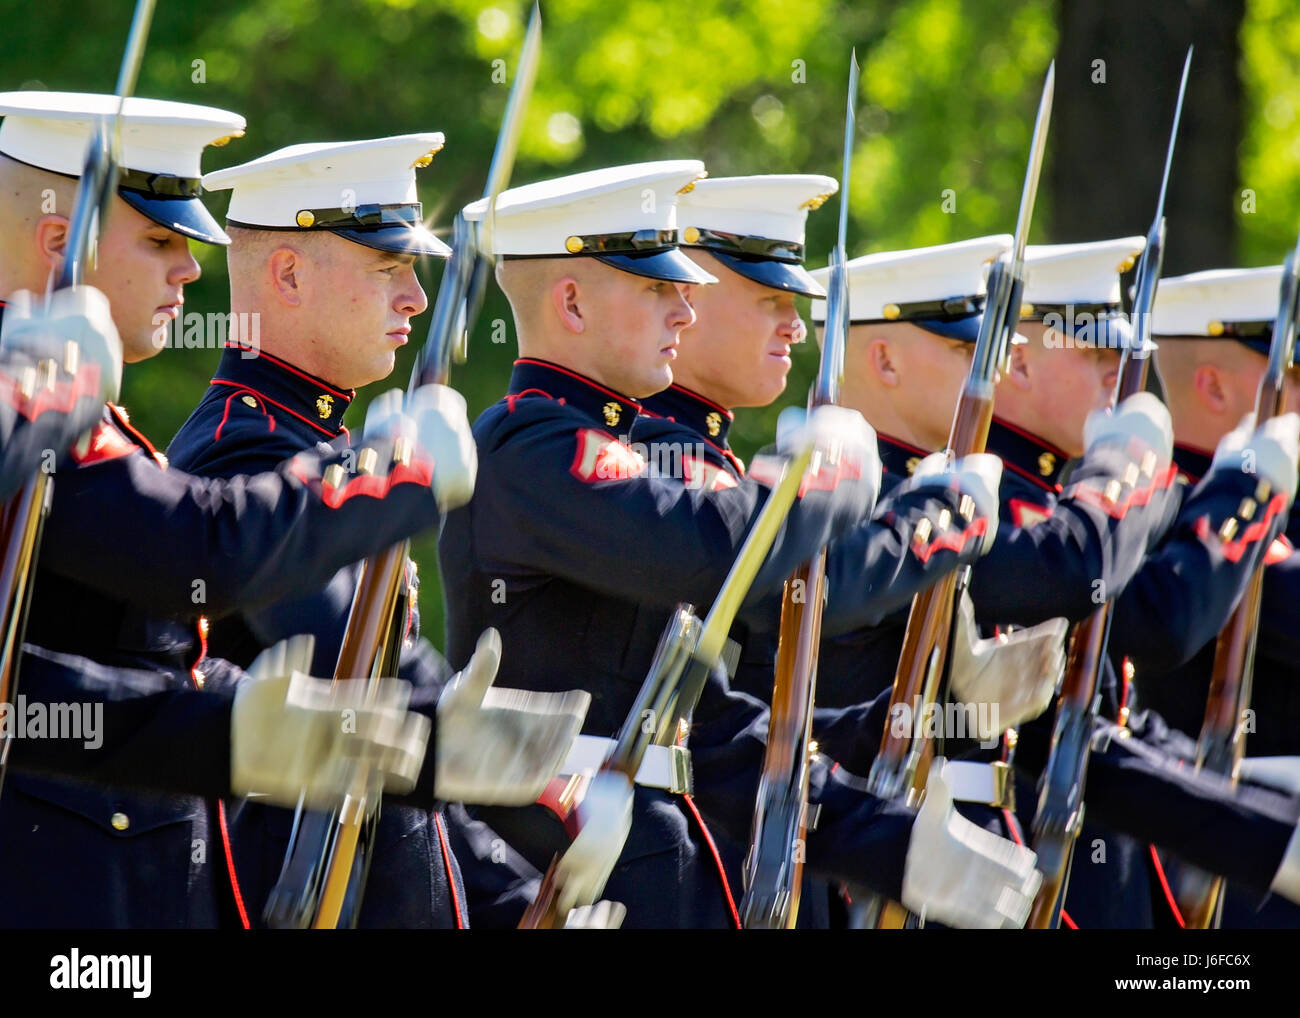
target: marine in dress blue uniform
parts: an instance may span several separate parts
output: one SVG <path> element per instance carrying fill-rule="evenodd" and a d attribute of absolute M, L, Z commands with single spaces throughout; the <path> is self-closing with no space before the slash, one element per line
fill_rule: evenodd
<path fill-rule="evenodd" d="M 194 790 L 190 779 L 171 781 L 168 771 L 193 772 L 189 753 L 208 751 L 213 773 L 229 773 L 232 671 L 224 662 L 201 663 L 201 642 L 193 636 L 199 613 L 214 617 L 325 582 L 339 566 L 435 523 L 441 517 L 425 471 L 395 479 L 382 499 L 352 498 L 329 470 L 342 459 L 308 452 L 275 472 L 226 482 L 198 479 L 170 469 L 119 408 L 110 405 L 89 440 L 60 472 L 36 573 L 27 639 L 60 655 L 82 655 L 108 665 L 150 668 L 153 682 L 115 684 L 67 663 L 28 668 L 23 688 L 30 699 L 103 701 L 117 751 L 52 762 L 38 741 L 18 745 L 0 809 L 0 850 L 11 863 L 0 891 L 0 923 L 17 926 L 209 926 L 235 918 L 236 896 L 228 882 L 219 815 L 193 794 L 148 794 L 130 789 L 133 784 Z M 242 132 L 243 119 L 226 111 L 148 100 L 126 103 L 121 198 L 147 220 L 181 235 L 219 244 L 227 239 L 199 199 L 198 162 L 204 144 Z M 60 93 L 23 93 L 0 96 L 0 154 L 34 174 L 76 176 L 93 116 L 117 109 L 114 97 Z M 82 770 L 113 786 L 19 773 L 27 756 L 35 769 Z M 128 360 L 156 351 L 147 334 L 122 336 Z M 31 289 L 38 281 L 5 279 L 7 285 Z M 145 319 L 125 305 L 113 317 Z M 32 243 L 15 228 L 8 245 Z M 112 533 L 105 531 L 106 507 L 112 507 Z M 99 272 L 111 291 L 111 266 Z"/>
<path fill-rule="evenodd" d="M 444 142 L 442 134 L 430 133 L 327 145 L 295 146 L 207 176 L 209 187 L 234 189 L 227 224 L 243 227 L 235 235 L 235 255 L 251 229 L 263 240 L 281 233 L 402 255 L 446 257 L 450 250 L 422 225 L 423 214 L 415 192 L 415 168 L 428 164 Z M 537 875 L 481 822 L 471 820 L 460 805 L 427 812 L 393 806 L 382 811 L 359 921 L 360 926 L 441 927 L 469 925 L 477 911 L 480 926 L 503 921 L 512 927 L 536 891 Z M 266 470 L 302 450 L 320 446 L 349 448 L 350 436 L 342 421 L 356 390 L 315 376 L 277 353 L 276 336 L 265 335 L 259 350 L 228 347 L 202 400 L 171 442 L 167 452 L 174 465 L 200 476 L 229 477 Z M 222 620 L 209 634 L 210 651 L 244 666 L 266 647 L 293 634 L 308 631 L 316 637 L 315 674 L 333 674 L 362 568 L 357 562 L 337 572 L 321 590 Z M 245 878 L 245 891 L 257 916 L 280 872 L 294 818 L 292 812 L 249 801 L 231 807 L 236 859 Z M 451 673 L 443 659 L 419 633 L 415 564 L 408 563 L 400 675 L 419 687 L 439 689 Z M 411 274 L 416 303 L 403 304 L 403 318 L 424 308 L 423 292 Z M 352 210 L 327 208 L 347 187 L 354 195 Z M 452 866 L 456 845 L 469 854 Z M 469 867 L 463 883 L 454 873 L 463 866 Z M 257 300 L 241 291 L 234 301 Z"/>
<path fill-rule="evenodd" d="M 751 480 L 716 490 L 654 475 L 618 436 L 628 434 L 641 408 L 637 400 L 563 364 L 524 355 L 517 361 L 506 399 L 486 411 L 475 426 L 481 465 L 475 499 L 466 512 L 450 515 L 439 545 L 448 603 L 448 656 L 454 664 L 469 650 L 469 632 L 490 624 L 501 630 L 505 646 L 529 648 L 502 661 L 510 684 L 542 690 L 580 678 L 594 696 L 584 733 L 608 739 L 624 721 L 655 647 L 628 645 L 640 617 L 655 638 L 677 602 L 710 602 L 767 490 Z M 606 171 L 514 190 L 500 197 L 493 230 L 494 253 L 505 256 L 575 257 L 575 269 L 612 268 L 652 280 L 698 284 L 712 279 L 676 251 L 673 195 L 701 175 L 701 164 L 686 161 Z M 725 926 L 735 922 L 734 910 L 718 880 L 714 850 L 689 798 L 638 784 L 631 835 L 605 894 L 628 905 L 627 926 Z M 809 491 L 788 520 L 758 582 L 769 586 L 863 508 L 860 482 L 845 480 L 834 491 Z M 657 213 L 640 215 L 642 187 L 655 191 Z M 709 719 L 703 704 L 692 739 L 706 741 Z M 529 298 L 506 287 L 512 300 Z"/>

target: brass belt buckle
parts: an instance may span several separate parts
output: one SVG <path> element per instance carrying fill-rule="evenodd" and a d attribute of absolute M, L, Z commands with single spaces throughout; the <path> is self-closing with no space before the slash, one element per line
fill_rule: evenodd
<path fill-rule="evenodd" d="M 1014 775 L 1011 766 L 1004 762 L 998 761 L 990 764 L 992 770 L 994 790 L 994 798 L 990 805 L 999 808 L 1015 810 Z"/>
<path fill-rule="evenodd" d="M 683 746 L 673 745 L 668 748 L 669 752 L 671 785 L 669 791 L 675 794 L 690 795 L 693 788 L 691 762 L 689 749 Z"/>

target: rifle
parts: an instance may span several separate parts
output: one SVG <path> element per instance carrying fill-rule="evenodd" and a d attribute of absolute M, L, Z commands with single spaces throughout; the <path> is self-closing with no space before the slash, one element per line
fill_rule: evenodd
<path fill-rule="evenodd" d="M 98 239 L 109 214 L 120 174 L 120 137 L 125 101 L 134 91 L 156 0 L 137 0 L 115 89 L 118 105 L 111 128 L 103 118 L 97 122 L 88 143 L 66 241 L 63 261 L 53 291 L 81 285 L 87 264 L 95 263 Z M 44 523 L 52 503 L 53 481 L 49 472 L 38 470 L 0 511 L 0 608 L 4 613 L 3 631 L 0 635 L 0 704 L 14 704 L 17 687 L 20 657 L 30 604 L 32 584 Z M 39 366 L 30 392 L 24 389 L 23 396 L 30 398 L 36 388 L 53 387 L 56 375 L 54 362 L 48 361 Z M 8 736 L 0 747 L 0 789 L 3 783 L 10 745 Z M 75 375 L 77 348 L 71 346 L 65 354 L 65 368 Z"/>
<path fill-rule="evenodd" d="M 701 622 L 690 605 L 679 605 L 660 640 L 650 670 L 601 770 L 620 771 L 633 782 L 650 744 L 673 745 L 684 725 L 689 728 L 689 719 L 713 668 L 721 660 L 732 624 L 795 499 L 813 454 L 807 449 L 784 464 L 772 492 L 750 530 L 706 618 Z M 557 854 L 545 873 L 537 897 L 522 917 L 519 929 L 553 928 L 562 925 L 565 917 L 558 914 Z M 586 781 L 576 774 L 559 799 L 564 807 L 574 807 L 581 798 Z"/>
<path fill-rule="evenodd" d="M 823 547 L 811 560 L 797 568 L 784 586 L 769 731 L 755 809 L 751 845 L 746 862 L 746 890 L 740 908 L 744 928 L 793 928 L 799 908 L 804 844 L 808 822 L 809 767 L 812 753 L 812 720 L 825 584 L 826 551 Z M 849 324 L 846 241 L 859 69 L 855 50 L 851 53 L 846 109 L 837 243 L 831 255 L 825 332 L 818 375 L 810 394 L 809 408 L 838 403 L 844 370 L 844 354 Z"/>
<path fill-rule="evenodd" d="M 989 273 L 985 308 L 969 373 L 957 405 L 946 452 L 948 462 L 985 449 L 992 416 L 995 379 L 1008 354 L 1010 339 L 1018 325 L 1025 272 L 1024 253 L 1043 157 L 1054 89 L 1054 61 L 1047 73 L 1039 105 L 1020 204 L 1013 252 L 996 260 Z M 899 710 L 911 711 L 918 699 L 922 706 L 909 734 L 895 734 L 887 722 L 880 750 L 868 776 L 869 791 L 882 798 L 892 798 L 910 790 L 913 800 L 925 787 L 925 774 L 921 773 L 923 720 L 926 707 L 935 701 L 946 658 L 958 577 L 954 572 L 915 597 L 910 612 L 890 703 L 890 718 Z"/>
<path fill-rule="evenodd" d="M 1028 928 L 1045 929 L 1059 926 L 1074 847 L 1084 816 L 1084 790 L 1094 722 L 1099 708 L 1098 679 L 1106 657 L 1112 602 L 1108 601 L 1073 628 L 1065 672 L 1061 686 L 1048 761 L 1045 768 L 1033 828 L 1033 846 L 1043 879 L 1026 924 Z M 1166 225 L 1164 207 L 1192 55 L 1192 47 L 1187 50 L 1168 146 L 1157 207 L 1137 270 L 1131 321 L 1134 327 L 1131 348 L 1124 351 L 1116 388 L 1116 403 L 1145 389 L 1151 349 L 1151 316 L 1162 265 Z"/>
<path fill-rule="evenodd" d="M 880 798 L 891 798 L 907 793 L 909 804 L 917 804 L 925 787 L 933 747 L 924 742 L 923 718 L 939 699 L 952 632 L 952 619 L 958 593 L 958 573 L 951 573 L 913 598 L 881 745 L 868 776 L 868 790 Z M 1012 253 L 997 260 L 988 274 L 986 303 L 968 375 L 958 402 L 945 454 L 948 463 L 985 449 L 993 412 L 995 381 L 1008 356 L 1010 340 L 1018 325 L 1025 274 L 1024 255 L 1041 170 L 1054 90 L 1054 60 L 1047 72 L 1038 107 L 1020 203 Z M 892 721 L 901 712 L 911 712 L 920 704 L 909 732 L 895 733 Z M 899 908 L 889 908 L 880 925 L 901 926 L 906 914 Z"/>
<path fill-rule="evenodd" d="M 358 847 L 377 821 L 381 788 L 379 775 L 358 768 L 343 803 L 333 812 L 305 812 L 300 803 L 281 875 L 269 897 L 264 916 L 269 927 L 326 928 L 356 924 L 369 856 Z M 448 382 L 452 360 L 465 361 L 469 334 L 481 306 L 488 273 L 493 265 L 489 240 L 493 218 L 490 210 L 477 238 L 460 212 L 454 219 L 452 253 L 442 277 L 426 342 L 411 376 L 410 391 L 424 384 Z M 382 676 L 395 675 L 401 648 L 401 629 L 396 620 L 405 616 L 403 583 L 410 542 L 405 540 L 364 561 L 333 680 L 365 676 L 373 686 Z M 523 123 L 523 114 L 537 73 L 541 41 L 540 10 L 535 2 L 489 169 L 484 196 L 493 203 L 508 184 Z M 391 467 L 407 461 L 412 451 L 404 441 L 394 443 Z M 359 472 L 372 472 L 375 463 L 359 463 Z"/>
<path fill-rule="evenodd" d="M 1197 743 L 1196 766 L 1226 776 L 1235 786 L 1238 768 L 1245 753 L 1245 733 L 1242 720 L 1251 703 L 1256 642 L 1262 601 L 1264 566 L 1262 561 L 1255 569 L 1242 598 L 1218 636 L 1205 717 Z M 1267 368 L 1260 382 L 1256 405 L 1257 425 L 1283 412 L 1287 370 L 1292 366 L 1297 340 L 1297 318 L 1300 313 L 1300 238 L 1284 266 Z M 1204 929 L 1217 924 L 1222 902 L 1223 879 L 1189 867 L 1181 876 L 1175 895 L 1186 927 Z M 1268 484 L 1262 480 L 1253 500 L 1262 507 L 1269 499 Z"/>

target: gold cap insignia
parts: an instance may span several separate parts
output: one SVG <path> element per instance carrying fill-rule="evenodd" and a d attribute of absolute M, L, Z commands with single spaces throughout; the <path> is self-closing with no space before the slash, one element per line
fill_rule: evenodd
<path fill-rule="evenodd" d="M 798 206 L 799 209 L 817 210 L 831 197 L 834 192 L 821 194 L 807 200 Z"/>
<path fill-rule="evenodd" d="M 1033 315 L 1035 310 L 1034 305 L 1031 303 L 1025 302 L 1020 305 L 1020 311 L 1019 313 L 1021 318 L 1027 318 Z"/>
<path fill-rule="evenodd" d="M 577 236 L 569 236 L 565 242 L 566 250 L 572 254 L 576 254 L 582 251 L 585 245 L 583 240 Z"/>
<path fill-rule="evenodd" d="M 692 226 L 686 228 L 683 232 L 683 242 L 689 244 L 694 244 L 699 240 L 700 232 L 698 228 Z"/>
<path fill-rule="evenodd" d="M 619 422 L 622 410 L 621 404 L 612 401 L 605 404 L 602 409 L 606 425 L 610 427 L 616 426 Z"/>
<path fill-rule="evenodd" d="M 890 303 L 883 306 L 882 311 L 883 317 L 888 320 L 892 321 L 898 318 L 901 314 L 901 309 L 898 304 Z"/>
<path fill-rule="evenodd" d="M 425 154 L 417 158 L 411 165 L 411 169 L 420 169 L 429 166 L 432 162 L 435 155 L 440 151 L 442 146 L 438 146 Z"/>
<path fill-rule="evenodd" d="M 907 460 L 905 465 L 907 472 L 909 475 L 913 474 L 920 461 L 920 457 L 913 456 Z"/>
<path fill-rule="evenodd" d="M 315 215 L 310 210 L 302 210 L 297 213 L 296 220 L 297 224 L 303 228 L 309 228 L 315 223 Z"/>
<path fill-rule="evenodd" d="M 711 412 L 706 416 L 705 420 L 709 435 L 715 437 L 719 435 L 721 428 L 721 416 L 716 412 Z"/>
<path fill-rule="evenodd" d="M 676 193 L 680 195 L 689 193 L 694 190 L 697 181 L 704 179 L 708 176 L 708 172 L 706 170 L 693 180 L 682 187 Z"/>
<path fill-rule="evenodd" d="M 1218 337 L 1223 335 L 1225 331 L 1225 327 L 1222 322 L 1215 320 L 1207 323 L 1207 334 L 1211 337 Z"/>
<path fill-rule="evenodd" d="M 1051 475 L 1056 470 L 1056 456 L 1049 452 L 1043 452 L 1038 459 L 1038 468 L 1042 476 L 1046 477 Z"/>
<path fill-rule="evenodd" d="M 228 144 L 231 140 L 245 136 L 245 132 L 241 130 L 208 143 L 213 147 L 223 147 Z"/>
<path fill-rule="evenodd" d="M 1121 262 L 1117 268 L 1117 271 L 1122 274 L 1132 269 L 1136 262 L 1136 253 L 1128 256 Z"/>
<path fill-rule="evenodd" d="M 316 404 L 316 408 L 321 419 L 325 419 L 329 418 L 332 412 L 333 397 L 327 394 L 323 394 L 317 397 Z"/>
<path fill-rule="evenodd" d="M 256 408 L 258 404 L 255 398 L 250 395 L 245 395 L 241 398 L 243 403 L 251 408 Z"/>

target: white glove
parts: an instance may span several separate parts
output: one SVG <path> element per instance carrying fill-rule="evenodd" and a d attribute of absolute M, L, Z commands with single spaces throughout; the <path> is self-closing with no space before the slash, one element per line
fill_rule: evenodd
<path fill-rule="evenodd" d="M 619 929 L 626 916 L 626 908 L 622 903 L 606 900 L 602 900 L 593 905 L 576 908 L 570 912 L 564 925 L 564 929 Z"/>
<path fill-rule="evenodd" d="M 1127 448 L 1135 441 L 1141 446 L 1154 452 L 1157 458 L 1157 468 L 1162 470 L 1168 467 L 1172 454 L 1173 432 L 1171 419 L 1167 407 L 1151 393 L 1140 392 L 1127 398 L 1112 411 L 1105 409 L 1092 411 L 1086 419 L 1084 429 L 1084 445 L 1087 450 L 1103 443 L 1118 443 Z"/>
<path fill-rule="evenodd" d="M 893 494 L 929 487 L 951 488 L 971 497 L 975 504 L 977 515 L 988 520 L 987 529 L 982 541 L 981 556 L 991 549 L 996 537 L 1000 513 L 999 493 L 1003 464 L 998 456 L 987 453 L 971 454 L 953 463 L 948 463 L 946 452 L 935 452 L 920 461 L 909 478 Z"/>
<path fill-rule="evenodd" d="M 912 830 L 905 866 L 902 904 L 916 914 L 959 928 L 1023 928 L 1041 881 L 1034 852 L 977 827 L 955 811 L 950 790 L 943 779 L 944 757 L 935 757 L 931 764 L 925 797 Z"/>
<path fill-rule="evenodd" d="M 423 385 L 406 397 L 397 389 L 389 390 L 373 400 L 368 410 L 364 434 L 366 438 L 395 438 L 399 435 L 417 443 L 435 461 L 432 487 L 440 507 L 445 511 L 468 503 L 472 496 L 477 470 L 477 451 L 468 419 L 465 398 L 456 390 L 442 384 Z"/>
<path fill-rule="evenodd" d="M 776 436 L 777 451 L 788 456 L 811 446 L 820 456 L 821 463 L 816 465 L 819 470 L 826 466 L 834 467 L 843 462 L 858 464 L 861 478 L 870 484 L 872 506 L 881 486 L 882 469 L 875 431 L 859 412 L 850 408 L 832 405 L 814 407 L 810 414 L 800 407 L 786 407 L 778 416 Z"/>
<path fill-rule="evenodd" d="M 534 802 L 562 766 L 584 720 L 591 697 L 581 689 L 562 693 L 544 693 L 491 688 L 499 663 L 502 643 L 496 630 L 485 630 L 467 667 L 451 681 L 437 703 L 437 720 L 435 793 L 440 799 L 488 805 L 524 805 Z"/>
<path fill-rule="evenodd" d="M 1269 483 L 1273 491 L 1283 493 L 1289 501 L 1294 497 L 1297 481 L 1297 462 L 1300 457 L 1300 415 L 1289 413 L 1271 418 L 1256 430 L 1254 426 L 1256 416 L 1252 413 L 1243 418 L 1242 422 L 1219 441 L 1212 462 L 1212 470 L 1235 470 L 1255 474 Z"/>
<path fill-rule="evenodd" d="M 1039 716 L 1050 704 L 1064 671 L 1067 619 L 1057 618 L 992 639 L 981 639 L 975 622 L 973 603 L 968 593 L 963 591 L 958 610 L 952 651 L 951 690 L 960 702 L 973 705 L 991 704 L 990 712 L 976 711 L 979 740 L 994 739 L 1008 729 Z"/>
<path fill-rule="evenodd" d="M 45 298 L 24 290 L 17 291 L 7 298 L 0 339 L 0 347 L 25 353 L 37 360 L 53 359 L 61 368 L 65 363 L 65 348 L 68 343 L 78 344 L 80 361 L 98 364 L 100 372 L 100 390 L 102 398 L 108 401 L 117 400 L 122 372 L 122 348 L 107 297 L 96 288 L 84 285 L 53 291 L 47 304 Z"/>
<path fill-rule="evenodd" d="M 1240 780 L 1272 788 L 1293 796 L 1300 796 L 1300 756 L 1273 756 L 1271 757 L 1244 757 L 1237 766 L 1237 775 Z"/>
<path fill-rule="evenodd" d="M 558 910 L 563 916 L 571 909 L 592 904 L 600 895 L 622 851 L 632 822 L 633 786 L 624 774 L 614 771 L 597 771 L 577 808 L 579 833 L 561 857 L 556 873 Z"/>
<path fill-rule="evenodd" d="M 418 778 L 431 728 L 429 718 L 407 713 L 410 685 L 399 679 L 380 680 L 373 695 L 367 697 L 364 679 L 333 682 L 307 676 L 315 643 L 311 636 L 298 636 L 274 645 L 259 655 L 236 690 L 231 719 L 231 789 L 237 794 L 261 794 L 279 805 L 294 806 L 301 794 L 309 807 L 327 807 L 340 802 L 359 766 L 379 775 L 385 790 L 400 794 L 411 790 Z"/>

